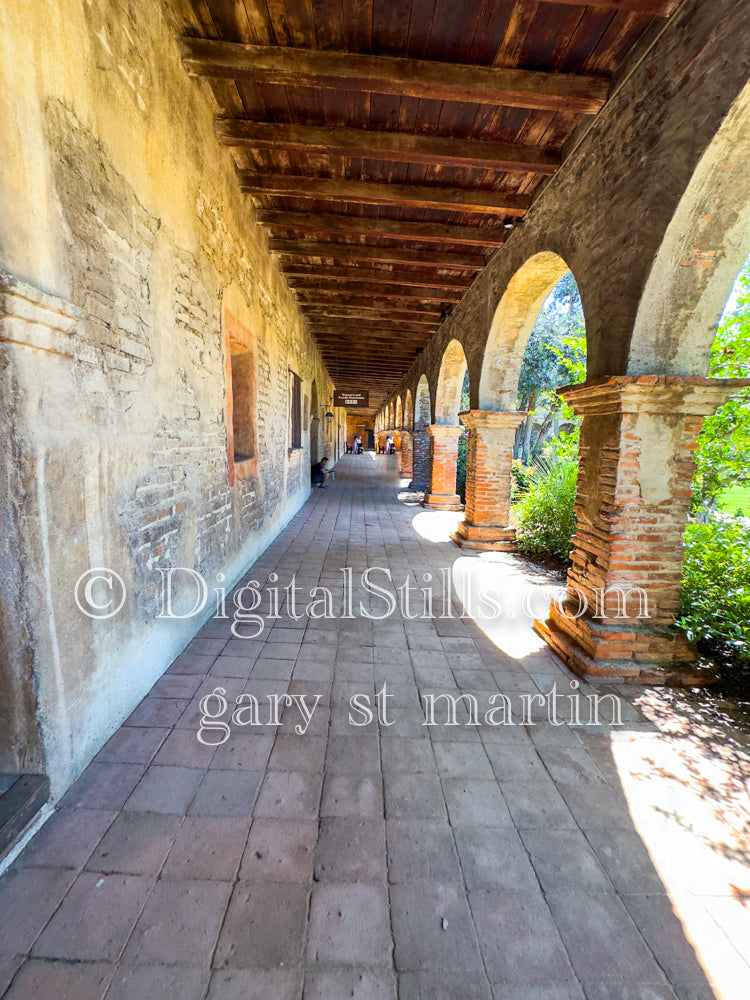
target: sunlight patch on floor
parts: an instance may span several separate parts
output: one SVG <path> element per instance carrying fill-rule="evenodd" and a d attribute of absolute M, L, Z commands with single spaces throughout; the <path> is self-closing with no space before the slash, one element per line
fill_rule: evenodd
<path fill-rule="evenodd" d="M 546 648 L 546 644 L 533 630 L 534 617 L 547 617 L 552 596 L 559 593 L 561 589 L 541 586 L 528 580 L 518 565 L 503 553 L 482 553 L 480 558 L 464 556 L 457 558 L 453 565 L 453 586 L 456 594 L 475 622 L 499 649 L 515 659 L 520 659 Z"/>
<path fill-rule="evenodd" d="M 458 525 L 463 519 L 463 512 L 441 511 L 425 511 L 415 515 L 412 525 L 418 535 L 428 541 L 437 543 L 450 541 L 451 533 L 455 531 Z"/>
<path fill-rule="evenodd" d="M 611 751 L 635 826 L 668 893 L 673 908 L 716 995 L 717 1000 L 746 1000 L 750 985 L 750 817 L 743 773 L 737 771 L 737 764 L 688 734 L 683 739 L 661 733 L 610 731 Z"/>

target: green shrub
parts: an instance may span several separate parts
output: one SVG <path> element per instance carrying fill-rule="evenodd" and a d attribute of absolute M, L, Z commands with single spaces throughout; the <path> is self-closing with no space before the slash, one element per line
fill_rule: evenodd
<path fill-rule="evenodd" d="M 575 524 L 574 506 L 576 493 L 577 462 L 572 459 L 538 462 L 528 480 L 526 488 L 521 494 L 514 508 L 517 522 L 517 537 L 519 550 L 524 554 L 553 556 L 568 561 Z"/>
<path fill-rule="evenodd" d="M 686 530 L 682 588 L 682 612 L 678 624 L 692 641 L 696 641 L 700 650 L 723 667 L 725 677 L 731 681 L 741 683 L 747 688 L 750 683 L 750 526 L 739 520 L 715 520 L 705 524 L 691 523 Z"/>
<path fill-rule="evenodd" d="M 512 502 L 516 502 L 527 489 L 530 484 L 534 466 L 530 465 L 524 465 L 521 459 L 517 457 L 512 464 L 512 473 L 513 477 L 512 488 Z"/>

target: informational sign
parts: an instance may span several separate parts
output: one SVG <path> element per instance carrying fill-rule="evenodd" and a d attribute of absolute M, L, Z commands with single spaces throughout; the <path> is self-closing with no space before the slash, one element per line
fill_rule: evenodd
<path fill-rule="evenodd" d="M 354 391 L 334 390 L 334 406 L 352 408 L 369 408 L 369 391 Z"/>

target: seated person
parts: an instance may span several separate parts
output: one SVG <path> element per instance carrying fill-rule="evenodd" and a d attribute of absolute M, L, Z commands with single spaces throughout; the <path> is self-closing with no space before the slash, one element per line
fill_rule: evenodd
<path fill-rule="evenodd" d="M 316 485 L 320 488 L 327 488 L 326 480 L 332 476 L 332 472 L 327 469 L 329 458 L 323 457 L 319 462 L 312 465 L 312 484 Z"/>

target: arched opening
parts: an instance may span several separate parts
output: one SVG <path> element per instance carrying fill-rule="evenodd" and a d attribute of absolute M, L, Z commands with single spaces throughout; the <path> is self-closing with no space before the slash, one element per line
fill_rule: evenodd
<path fill-rule="evenodd" d="M 485 349 L 479 387 L 479 409 L 512 411 L 516 400 L 520 372 L 528 340 L 545 301 L 560 280 L 570 269 L 562 257 L 555 253 L 545 251 L 532 256 L 512 277 L 495 311 Z"/>
<path fill-rule="evenodd" d="M 737 99 L 700 161 L 671 221 L 650 273 L 634 325 L 627 370 L 631 376 L 656 372 L 687 376 L 707 374 L 714 335 L 735 281 L 750 251 L 750 87 L 749 83 Z"/>
<path fill-rule="evenodd" d="M 395 423 L 394 427 L 397 429 L 401 429 L 403 420 L 403 414 L 401 397 L 399 396 L 396 401 L 395 418 Z"/>
<path fill-rule="evenodd" d="M 446 348 L 441 361 L 436 392 L 435 418 L 429 429 L 431 440 L 431 455 L 430 486 L 424 501 L 426 507 L 442 510 L 463 510 L 463 502 L 457 491 L 459 472 L 459 441 L 464 432 L 458 420 L 465 386 L 467 391 L 466 402 L 468 407 L 468 365 L 462 345 L 458 340 L 452 340 Z M 465 481 L 465 451 L 462 473 L 462 486 Z"/>
<path fill-rule="evenodd" d="M 517 409 L 529 413 L 520 427 L 514 454 L 525 465 L 559 445 L 568 444 L 561 450 L 575 457 L 577 444 L 577 429 L 580 422 L 555 391 L 558 387 L 584 382 L 586 375 L 586 345 L 585 322 L 578 287 L 572 272 L 567 271 L 557 282 L 545 300 L 537 316 L 526 346 L 518 379 Z"/>
<path fill-rule="evenodd" d="M 528 461 L 532 444 L 540 451 L 550 439 L 575 427 L 574 417 L 554 391 L 559 386 L 584 379 L 585 336 L 578 287 L 564 260 L 557 254 L 545 252 L 534 255 L 513 275 L 495 311 L 483 359 L 478 396 L 479 407 L 461 418 L 470 433 L 466 445 L 465 518 L 453 538 L 460 546 L 478 549 L 516 550 L 516 537 L 511 522 L 511 493 L 514 456 L 521 452 Z M 524 502 L 532 501 L 535 490 L 543 488 L 544 479 L 549 479 L 547 490 L 556 492 L 561 472 L 567 481 L 568 535 L 571 529 L 577 458 L 575 435 L 570 433 L 564 457 L 548 446 L 547 463 L 532 471 L 536 482 Z M 550 530 L 558 507 L 556 497 L 551 509 L 532 521 L 537 529 Z M 527 468 L 525 477 L 518 472 L 515 483 L 528 487 L 531 470 Z"/>
<path fill-rule="evenodd" d="M 602 378 L 566 394 L 566 399 L 583 418 L 573 560 L 568 576 L 568 603 L 573 608 L 585 599 L 591 607 L 577 619 L 552 608 L 545 637 L 570 665 L 581 671 L 684 684 L 704 683 L 716 670 L 698 661 L 690 640 L 702 637 L 690 610 L 712 605 L 716 610 L 729 590 L 748 595 L 750 574 L 746 556 L 750 543 L 732 542 L 738 557 L 730 554 L 725 563 L 731 571 L 744 562 L 744 584 L 728 588 L 715 539 L 708 538 L 703 555 L 688 556 L 685 572 L 695 568 L 699 586 L 693 598 L 683 579 L 683 546 L 702 531 L 690 522 L 695 445 L 705 419 L 742 387 L 731 355 L 724 357 L 723 332 L 717 344 L 719 366 L 713 367 L 712 342 L 733 283 L 750 250 L 750 84 L 736 101 L 704 154 L 682 196 L 652 266 L 634 322 L 626 375 Z M 748 649 L 747 604 L 731 627 L 733 643 Z M 632 602 L 622 598 L 623 592 L 637 596 Z M 711 576 L 719 576 L 718 586 L 710 587 Z M 625 627 L 629 637 L 625 645 L 621 638 Z M 679 620 L 686 630 L 674 628 Z"/>
<path fill-rule="evenodd" d="M 412 475 L 411 488 L 420 491 L 425 491 L 429 488 L 430 470 L 430 439 L 426 428 L 431 424 L 431 402 L 429 385 L 426 375 L 421 374 L 415 390 L 414 400 L 412 460 Z"/>
<path fill-rule="evenodd" d="M 439 372 L 436 393 L 434 424 L 457 426 L 460 409 L 462 392 L 467 371 L 467 361 L 462 345 L 458 340 L 452 340 L 448 345 L 443 355 Z"/>
<path fill-rule="evenodd" d="M 414 424 L 424 428 L 430 424 L 432 419 L 431 414 L 431 404 L 429 384 L 426 375 L 423 374 L 420 378 L 417 385 L 415 397 L 415 401 Z"/>
<path fill-rule="evenodd" d="M 413 427 L 414 421 L 413 399 L 411 390 L 407 389 L 405 397 L 404 412 L 404 429 L 411 431 Z"/>
<path fill-rule="evenodd" d="M 550 291 L 536 318 L 525 349 L 518 380 L 517 409 L 525 414 L 516 434 L 513 470 L 513 520 L 516 526 L 518 547 L 527 556 L 559 561 L 562 567 L 568 562 L 575 525 L 574 512 L 579 461 L 579 443 L 581 419 L 556 391 L 563 386 L 583 383 L 586 378 L 586 331 L 582 305 L 577 284 L 571 271 L 566 271 Z"/>

